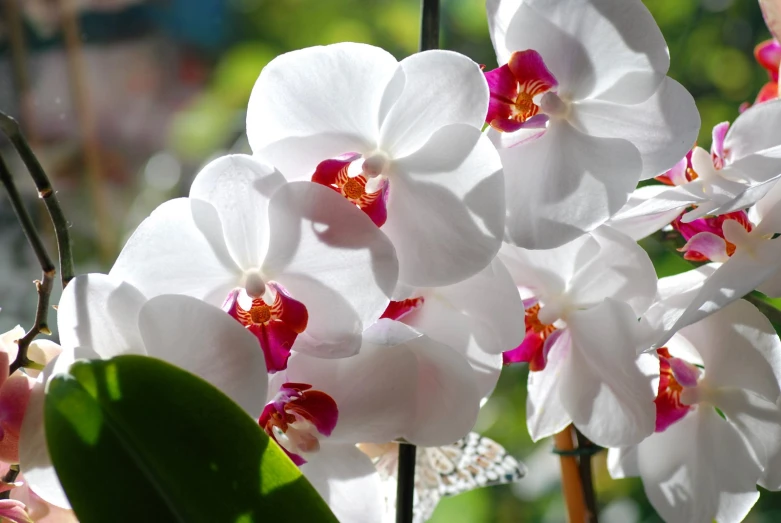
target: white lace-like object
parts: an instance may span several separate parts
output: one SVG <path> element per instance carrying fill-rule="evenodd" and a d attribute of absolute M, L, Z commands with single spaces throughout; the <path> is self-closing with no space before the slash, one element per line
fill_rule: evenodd
<path fill-rule="evenodd" d="M 512 456 L 500 445 L 494 441 L 475 432 L 471 432 L 465 437 L 450 445 L 435 447 L 418 447 L 417 452 L 415 475 L 414 523 L 423 523 L 431 517 L 441 497 L 457 495 L 478 488 L 515 482 L 526 475 L 526 467 Z M 397 478 L 398 444 L 390 444 L 382 448 L 383 452 L 374 458 L 375 465 L 383 480 L 387 505 L 388 521 L 394 520 Z"/>

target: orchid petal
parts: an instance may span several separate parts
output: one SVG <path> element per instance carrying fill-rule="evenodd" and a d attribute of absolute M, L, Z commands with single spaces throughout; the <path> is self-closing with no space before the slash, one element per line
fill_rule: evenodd
<path fill-rule="evenodd" d="M 353 445 L 345 444 L 340 445 L 328 444 L 322 446 L 319 451 L 309 454 L 307 463 L 301 466 L 301 470 L 312 485 L 324 499 L 341 523 L 363 523 L 369 521 L 382 521 L 385 505 L 380 477 L 370 459 Z"/>
<path fill-rule="evenodd" d="M 146 299 L 138 290 L 130 284 L 107 275 L 95 273 L 79 276 L 72 280 L 64 290 L 59 303 L 57 317 L 61 343 L 64 348 L 89 347 L 104 359 L 124 354 L 145 354 L 143 342 L 138 331 L 138 314 Z"/>
<path fill-rule="evenodd" d="M 654 391 L 649 380 L 638 365 L 636 353 L 636 315 L 627 304 L 608 299 L 596 307 L 570 314 L 567 323 L 571 333 L 573 348 L 562 371 L 560 395 L 562 403 L 571 416 L 576 427 L 591 440 L 603 446 L 622 446 L 637 443 L 652 433 L 655 425 Z"/>
<path fill-rule="evenodd" d="M 513 17 L 524 0 L 486 0 L 486 6 L 489 31 L 499 64 L 503 64 L 508 63 L 511 53 L 517 49 L 508 49 L 505 44 L 507 31 Z"/>
<path fill-rule="evenodd" d="M 661 185 L 639 187 L 633 192 L 625 206 L 606 223 L 611 227 L 627 235 L 636 241 L 644 238 L 670 224 L 682 211 L 689 204 L 675 201 L 670 205 L 665 206 L 667 195 L 671 193 L 670 187 Z M 655 210 L 654 207 L 661 208 L 661 210 Z"/>
<path fill-rule="evenodd" d="M 216 209 L 209 203 L 195 199 L 179 198 L 167 202 L 158 207 L 136 230 L 126 244 L 109 274 L 113 278 L 126 281 L 137 288 L 149 298 L 162 294 L 185 294 L 199 298 L 215 305 L 220 305 L 231 290 L 240 283 L 240 269 L 230 255 L 226 245 L 221 222 Z"/>
<path fill-rule="evenodd" d="M 436 286 L 452 284 L 473 275 L 488 265 L 500 247 L 504 222 L 503 177 L 499 158 L 493 146 L 477 129 L 463 124 L 442 127 L 415 153 L 394 163 L 388 206 L 388 218 L 382 229 L 393 242 L 399 256 L 400 280 L 413 286 Z"/>
<path fill-rule="evenodd" d="M 524 309 L 516 287 L 506 269 L 496 258 L 489 266 L 476 275 L 462 282 L 449 286 L 441 287 L 427 293 L 424 304 L 400 319 L 405 324 L 466 356 L 476 373 L 476 378 L 482 397 L 488 396 L 496 384 L 502 365 L 501 353 L 517 346 L 523 340 L 525 333 L 523 321 L 518 320 L 524 316 Z"/>
<path fill-rule="evenodd" d="M 608 227 L 601 227 L 589 234 L 597 242 L 599 250 L 588 257 L 582 255 L 578 260 L 581 265 L 572 277 L 568 285 L 568 297 L 576 307 L 583 308 L 592 306 L 607 298 L 627 303 L 638 316 L 647 309 L 656 294 L 657 280 L 652 263 L 647 253 L 633 240 L 627 236 Z"/>
<path fill-rule="evenodd" d="M 585 2 L 570 0 L 553 3 L 542 0 L 525 0 L 507 27 L 505 46 L 512 51 L 531 49 L 538 51 L 560 84 L 559 92 L 573 100 L 599 96 L 616 102 L 636 103 L 644 100 L 655 91 L 669 68 L 669 57 L 664 39 L 652 16 L 640 1 L 602 0 Z M 622 82 L 626 87 L 619 92 L 612 87 Z"/>
<path fill-rule="evenodd" d="M 534 141 L 499 150 L 504 169 L 508 207 L 507 232 L 513 243 L 525 248 L 543 249 L 560 246 L 597 227 L 606 221 L 623 207 L 636 185 L 642 170 L 642 161 L 637 148 L 628 141 L 620 138 L 598 138 L 581 133 L 565 121 L 554 121 L 541 137 Z M 488 134 L 496 141 L 498 133 L 492 130 Z"/>
<path fill-rule="evenodd" d="M 33 521 L 27 513 L 25 504 L 20 501 L 12 499 L 2 499 L 0 502 L 0 517 L 14 523 L 33 523 Z"/>
<path fill-rule="evenodd" d="M 709 232 L 701 232 L 696 234 L 679 250 L 685 253 L 684 258 L 699 261 L 701 257 L 714 262 L 722 263 L 728 260 L 727 245 L 726 241 L 721 237 Z"/>
<path fill-rule="evenodd" d="M 757 255 L 739 249 L 706 280 L 696 293 L 692 293 L 691 300 L 668 332 L 675 332 L 688 325 L 693 324 L 711 314 L 741 298 L 760 285 L 778 271 L 777 261 L 781 255 L 781 243 L 774 240 L 762 241 Z"/>
<path fill-rule="evenodd" d="M 777 131 L 778 123 L 781 119 L 781 100 L 772 100 L 749 108 L 738 117 L 729 129 L 724 142 L 724 147 L 728 161 L 732 162 L 750 155 L 781 145 L 781 137 Z"/>
<path fill-rule="evenodd" d="M 284 177 L 272 167 L 249 156 L 237 154 L 220 157 L 203 168 L 193 181 L 189 196 L 212 204 L 219 214 L 227 247 L 239 267 L 244 271 L 258 268 L 266 252 L 269 234 L 267 213 L 268 203 L 272 195 L 285 181 Z"/>
<path fill-rule="evenodd" d="M 257 340 L 232 318 L 221 310 L 191 297 L 176 295 L 163 295 L 149 300 L 141 309 L 139 316 L 139 330 L 144 341 L 148 355 L 161 359 L 178 366 L 206 380 L 230 397 L 253 418 L 259 417 L 265 405 L 267 386 L 267 376 L 263 353 L 258 346 Z"/>
<path fill-rule="evenodd" d="M 570 415 L 561 402 L 560 397 L 564 368 L 571 353 L 571 338 L 568 331 L 556 338 L 548 351 L 545 369 L 538 371 L 529 372 L 527 385 L 528 391 L 526 406 L 527 426 L 531 439 L 535 442 L 558 433 L 568 426 L 572 420 Z"/>
<path fill-rule="evenodd" d="M 376 147 L 380 128 L 380 109 L 386 88 L 400 67 L 394 57 L 380 48 L 358 43 L 340 43 L 334 45 L 313 47 L 286 53 L 272 60 L 262 71 L 253 89 L 247 112 L 247 133 L 253 152 L 261 155 L 277 167 L 291 180 L 300 180 L 311 176 L 320 161 L 351 151 L 363 152 Z"/>
<path fill-rule="evenodd" d="M 636 466 L 642 478 L 646 494 L 660 516 L 669 522 L 710 521 L 741 521 L 746 515 L 759 497 L 755 484 L 761 472 L 737 431 L 711 408 L 705 408 L 689 414 L 663 432 L 654 434 L 640 444 L 635 454 Z"/>
<path fill-rule="evenodd" d="M 710 276 L 717 270 L 720 264 L 709 264 L 672 276 L 661 278 L 658 283 L 658 293 L 655 302 L 650 306 L 641 319 L 641 323 L 645 324 L 658 333 L 659 338 L 652 348 L 656 348 L 665 344 L 675 332 L 672 328 L 676 323 Z"/>
<path fill-rule="evenodd" d="M 400 63 L 406 79 L 404 88 L 381 124 L 379 147 L 393 158 L 401 158 L 409 155 L 420 149 L 441 128 L 452 124 L 467 125 L 481 130 L 488 107 L 489 95 L 486 81 L 478 65 L 470 59 L 455 52 L 440 50 L 431 50 L 411 55 Z"/>
<path fill-rule="evenodd" d="M 764 472 L 759 482 L 762 486 L 771 490 L 781 490 L 781 432 L 781 411 L 776 403 L 744 389 L 726 389 L 719 392 L 717 404 L 731 424 L 732 423 L 750 445 L 758 462 L 764 467 Z"/>
<path fill-rule="evenodd" d="M 353 354 L 359 349 L 361 330 L 380 317 L 388 304 L 397 280 L 398 264 L 393 245 L 363 212 L 329 188 L 311 182 L 291 182 L 277 190 L 269 205 L 269 226 L 272 231 L 267 255 L 262 268 L 263 273 L 283 286 L 291 296 L 305 305 L 309 315 L 307 329 L 296 341 L 295 350 L 322 351 L 321 356 L 336 357 Z"/>
<path fill-rule="evenodd" d="M 642 168 L 641 179 L 652 178 L 665 172 L 676 164 L 694 146 L 700 126 L 700 118 L 692 95 L 676 81 L 666 78 L 660 85 L 658 90 L 641 103 L 626 105 L 599 100 L 584 101 L 573 106 L 571 120 L 576 128 L 590 136 L 610 138 L 619 138 L 630 142 L 639 150 L 642 160 Z"/>
<path fill-rule="evenodd" d="M 743 300 L 738 300 L 728 306 L 701 320 L 680 330 L 678 334 L 694 346 L 701 356 L 707 373 L 708 383 L 720 387 L 734 387 L 748 390 L 760 395 L 775 403 L 781 394 L 779 383 L 781 379 L 781 343 L 770 321 L 753 305 Z"/>
<path fill-rule="evenodd" d="M 777 0 L 760 0 L 759 4 L 767 26 L 773 36 L 777 39 L 781 39 L 781 6 Z"/>
<path fill-rule="evenodd" d="M 66 349 L 55 359 L 50 363 L 38 377 L 32 390 L 20 433 L 19 450 L 20 468 L 30 488 L 45 501 L 62 508 L 71 508 L 68 500 L 58 478 L 48 451 L 44 426 L 44 412 L 45 390 L 50 379 L 56 374 L 67 371 L 78 355 L 71 349 Z"/>

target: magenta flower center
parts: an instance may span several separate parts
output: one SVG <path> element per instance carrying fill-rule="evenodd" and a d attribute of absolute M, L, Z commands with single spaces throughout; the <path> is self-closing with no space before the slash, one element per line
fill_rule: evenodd
<path fill-rule="evenodd" d="M 297 465 L 305 463 L 304 455 L 318 451 L 320 447 L 320 438 L 330 436 L 338 421 L 338 407 L 333 398 L 324 392 L 312 389 L 312 385 L 299 383 L 284 383 L 272 401 L 267 404 L 259 419 L 259 423 L 266 433 L 280 445 Z"/>

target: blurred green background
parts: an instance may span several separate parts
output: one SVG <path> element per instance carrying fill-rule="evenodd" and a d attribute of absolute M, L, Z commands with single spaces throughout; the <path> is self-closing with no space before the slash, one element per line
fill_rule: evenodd
<path fill-rule="evenodd" d="M 226 152 L 248 152 L 243 132 L 246 103 L 258 73 L 267 62 L 280 53 L 306 46 L 344 41 L 366 42 L 384 47 L 400 59 L 417 51 L 419 3 L 407 0 L 81 0 L 73 17 L 63 10 L 64 0 L 8 0 L 3 3 L 0 22 L 0 109 L 18 117 L 55 184 L 72 227 L 78 272 L 107 270 L 130 231 L 164 199 L 186 194 L 191 179 L 204 162 Z M 736 118 L 740 104 L 753 99 L 767 77 L 751 56 L 755 45 L 768 37 L 756 0 L 645 0 L 665 35 L 671 53 L 671 74 L 695 95 L 703 123 L 699 144 L 709 148 L 712 125 Z M 526 462 L 530 474 L 517 485 L 478 490 L 442 501 L 434 516 L 434 522 L 557 522 L 565 519 L 558 481 L 558 462 L 547 443 L 533 445 L 525 431 L 525 367 L 507 367 L 495 393 L 483 409 L 477 430 L 503 444 L 512 454 Z M 31 282 L 39 272 L 4 198 L 0 201 L 0 332 L 32 321 L 35 299 Z M 462 52 L 490 69 L 496 66 L 488 34 L 483 0 L 442 0 L 442 47 Z M 595 458 L 596 486 L 604 523 L 658 522 L 637 480 L 611 481 L 604 468 L 604 453 Z M 687 269 L 687 263 L 655 240 L 643 241 L 662 276 Z M 764 493 L 748 522 L 781 522 L 781 495 Z M 18 161 L 3 141 L 0 147 L 13 166 L 44 231 L 48 228 Z"/>

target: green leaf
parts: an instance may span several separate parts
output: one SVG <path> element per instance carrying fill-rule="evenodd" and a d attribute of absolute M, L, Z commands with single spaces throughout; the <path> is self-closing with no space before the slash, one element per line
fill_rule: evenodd
<path fill-rule="evenodd" d="M 54 465 L 70 502 L 82 523 L 165 522 L 210 522 L 245 523 L 265 521 L 337 522 L 327 505 L 286 455 L 240 407 L 211 385 L 187 372 L 159 360 L 140 356 L 120 356 L 112 359 L 78 362 L 71 367 L 69 374 L 55 377 L 49 384 L 45 409 L 46 437 Z"/>

